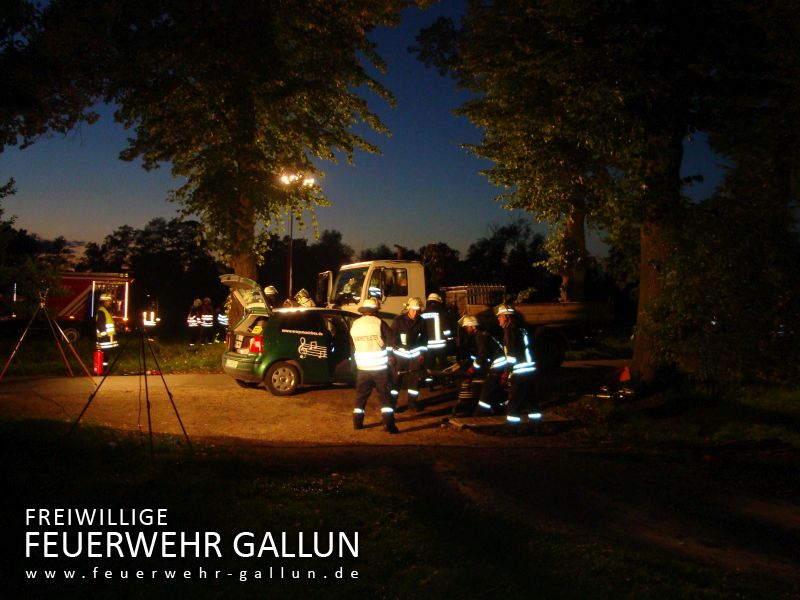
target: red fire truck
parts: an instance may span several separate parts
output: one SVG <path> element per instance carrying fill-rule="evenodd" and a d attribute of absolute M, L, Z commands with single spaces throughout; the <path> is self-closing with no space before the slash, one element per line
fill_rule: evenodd
<path fill-rule="evenodd" d="M 130 288 L 133 278 L 127 273 L 96 273 L 61 272 L 60 289 L 50 291 L 46 303 L 50 316 L 58 322 L 68 339 L 74 342 L 83 334 L 89 334 L 93 329 L 92 325 L 98 306 L 98 300 L 101 294 L 109 294 L 112 298 L 111 311 L 116 323 L 117 331 L 127 331 L 129 323 L 129 308 Z"/>

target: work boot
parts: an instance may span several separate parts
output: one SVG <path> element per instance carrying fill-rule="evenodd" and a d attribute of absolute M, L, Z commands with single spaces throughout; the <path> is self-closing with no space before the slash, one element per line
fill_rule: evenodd
<path fill-rule="evenodd" d="M 363 429 L 364 413 L 353 413 L 353 426 L 355 430 L 359 430 Z"/>
<path fill-rule="evenodd" d="M 506 429 L 509 435 L 514 436 L 521 434 L 521 420 L 519 416 L 513 415 L 506 415 Z"/>
<path fill-rule="evenodd" d="M 384 426 L 385 431 L 391 434 L 395 434 L 400 432 L 396 426 L 393 412 L 382 412 L 382 419 Z"/>

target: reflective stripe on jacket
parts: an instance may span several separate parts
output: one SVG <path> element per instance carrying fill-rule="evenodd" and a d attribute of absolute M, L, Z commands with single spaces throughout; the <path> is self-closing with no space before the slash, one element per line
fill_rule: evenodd
<path fill-rule="evenodd" d="M 354 356 L 358 370 L 375 371 L 388 368 L 388 353 L 391 349 L 386 342 L 390 335 L 388 327 L 381 319 L 372 315 L 364 315 L 353 322 L 350 332 L 355 348 Z"/>
<path fill-rule="evenodd" d="M 394 344 L 392 352 L 399 358 L 406 359 L 411 359 L 418 358 L 427 346 L 427 338 L 425 330 L 425 322 L 420 318 L 411 319 L 405 312 L 394 319 L 392 326 L 392 331 Z"/>
<path fill-rule="evenodd" d="M 518 375 L 533 372 L 536 368 L 527 331 L 514 325 L 512 325 L 504 329 L 504 350 L 508 365 L 512 366 L 512 373 Z"/>
<path fill-rule="evenodd" d="M 115 339 L 115 324 L 111 314 L 104 306 L 100 306 L 96 315 L 96 325 L 97 347 L 104 350 L 117 347 L 118 343 Z"/>

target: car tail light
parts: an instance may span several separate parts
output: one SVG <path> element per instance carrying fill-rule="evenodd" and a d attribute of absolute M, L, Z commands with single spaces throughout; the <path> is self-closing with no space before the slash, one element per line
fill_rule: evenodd
<path fill-rule="evenodd" d="M 263 349 L 262 336 L 254 336 L 250 339 L 249 346 L 249 353 L 261 353 Z"/>

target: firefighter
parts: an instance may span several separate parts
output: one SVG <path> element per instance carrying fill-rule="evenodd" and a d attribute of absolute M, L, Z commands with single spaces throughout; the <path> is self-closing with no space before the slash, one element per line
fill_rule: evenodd
<path fill-rule="evenodd" d="M 427 298 L 425 309 L 421 316 L 426 322 L 427 342 L 426 365 L 428 372 L 426 382 L 433 390 L 433 371 L 445 369 L 448 365 L 447 356 L 447 349 L 448 341 L 452 341 L 453 336 L 449 317 L 443 305 L 441 296 L 436 293 L 430 293 Z"/>
<path fill-rule="evenodd" d="M 499 377 L 489 377 L 483 389 L 477 410 L 484 411 L 492 409 L 491 397 L 498 387 L 504 384 L 508 384 L 508 403 L 506 415 L 507 425 L 516 426 L 520 424 L 522 410 L 527 408 L 527 415 L 530 422 L 538 422 L 543 417 L 538 405 L 538 400 L 530 401 L 531 383 L 536 367 L 533 355 L 533 350 L 527 331 L 521 326 L 517 311 L 510 305 L 501 302 L 494 310 L 503 334 L 503 354 L 492 361 L 491 369 L 495 374 L 500 373 Z"/>
<path fill-rule="evenodd" d="M 357 369 L 355 404 L 353 414 L 353 428 L 359 430 L 363 428 L 366 404 L 373 387 L 377 390 L 384 428 L 390 434 L 398 433 L 389 388 L 389 355 L 391 351 L 391 332 L 387 324 L 376 315 L 381 305 L 375 298 L 367 298 L 358 310 L 364 315 L 353 322 L 350 332 L 354 347 L 354 357 Z"/>
<path fill-rule="evenodd" d="M 393 383 L 391 392 L 393 405 L 397 405 L 401 391 L 406 388 L 407 394 L 407 405 L 416 412 L 423 410 L 419 397 L 419 385 L 421 381 L 422 369 L 427 342 L 427 337 L 425 323 L 419 314 L 422 308 L 422 300 L 417 297 L 411 297 L 406 304 L 405 311 L 395 318 L 391 327 L 393 339 L 392 361 L 393 365 Z"/>
<path fill-rule="evenodd" d="M 219 306 L 216 312 L 216 322 L 220 329 L 220 333 L 224 335 L 227 331 L 229 323 L 229 315 L 232 298 L 230 294 L 229 294 L 225 301 Z"/>
<path fill-rule="evenodd" d="M 200 311 L 202 304 L 202 299 L 196 298 L 189 310 L 187 317 L 187 326 L 189 329 L 189 345 L 194 346 L 197 342 L 200 335 L 201 318 Z"/>
<path fill-rule="evenodd" d="M 460 380 L 457 400 L 453 410 L 454 415 L 462 405 L 467 405 L 472 411 L 476 407 L 482 385 L 485 380 L 492 355 L 490 336 L 480 327 L 477 319 L 473 316 L 465 316 L 460 320 L 461 331 L 459 337 L 458 351 Z"/>
<path fill-rule="evenodd" d="M 147 329 L 151 330 L 159 324 L 160 318 L 158 315 L 158 304 L 157 300 L 153 299 L 148 295 L 147 307 L 142 314 L 142 326 Z"/>
<path fill-rule="evenodd" d="M 214 314 L 214 309 L 210 297 L 205 297 L 200 308 L 199 313 L 200 322 L 199 327 L 199 344 L 211 344 L 213 340 Z"/>
<path fill-rule="evenodd" d="M 279 306 L 279 295 L 278 291 L 276 287 L 272 285 L 268 285 L 264 287 L 264 294 L 267 306 L 271 309 L 275 308 Z"/>
<path fill-rule="evenodd" d="M 112 303 L 112 298 L 110 294 L 104 293 L 99 296 L 99 306 L 95 316 L 96 336 L 96 351 L 102 355 L 101 363 L 99 366 L 96 360 L 95 370 L 97 375 L 101 375 L 106 372 L 109 362 L 109 357 L 112 350 L 118 347 L 118 342 L 116 339 L 116 331 L 113 317 L 109 309 Z"/>
<path fill-rule="evenodd" d="M 316 306 L 315 302 L 311 299 L 307 290 L 303 288 L 295 294 L 294 299 L 298 306 L 306 308 L 312 307 Z"/>

